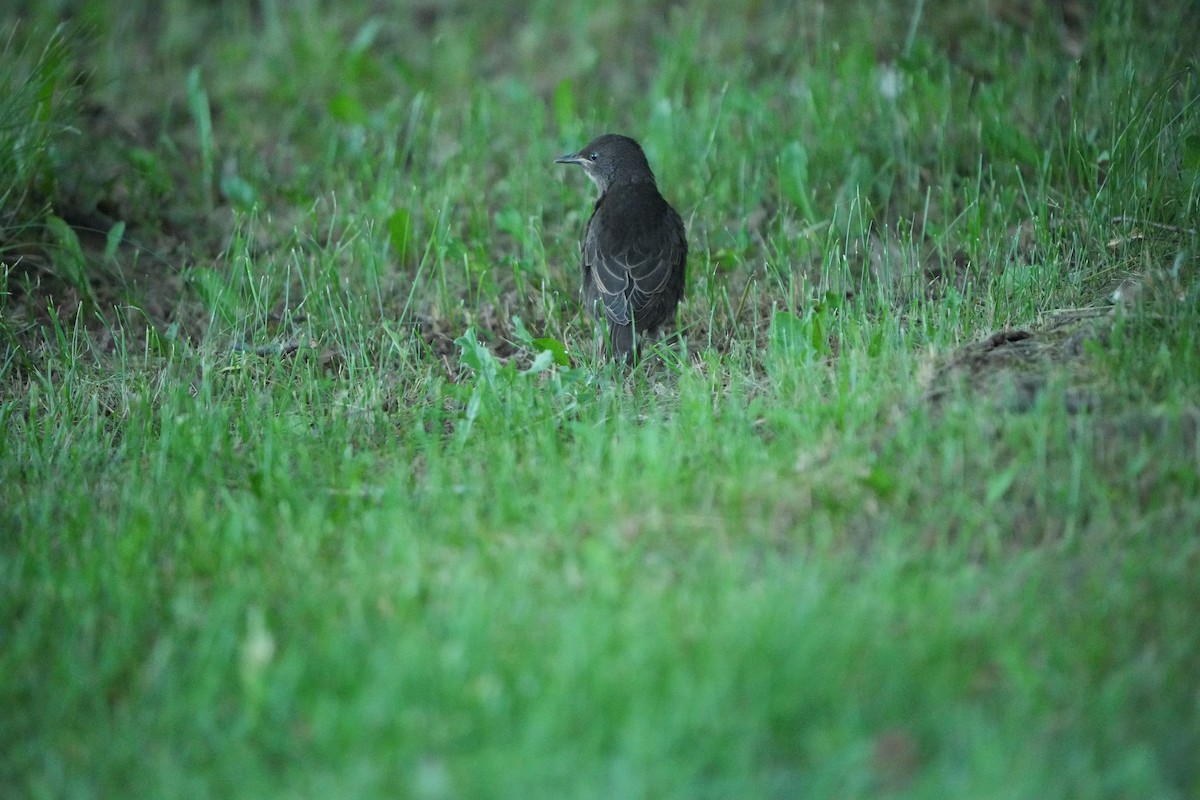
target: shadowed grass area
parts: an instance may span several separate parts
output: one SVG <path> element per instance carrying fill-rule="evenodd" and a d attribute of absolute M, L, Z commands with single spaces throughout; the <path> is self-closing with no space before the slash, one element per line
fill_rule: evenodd
<path fill-rule="evenodd" d="M 162 4 L 20 3 L 0 16 L 0 162 L 16 165 L 0 178 L 0 621 L 0 795 L 24 797 L 1191 797 L 1199 788 L 1194 599 L 1200 595 L 1197 229 L 1200 165 L 1193 10 L 1185 4 L 880 3 L 653 6 L 177 2 Z M 689 288 L 676 325 L 634 371 L 597 361 L 598 332 L 580 309 L 577 240 L 593 204 L 551 161 L 606 130 L 637 136 L 690 233 Z"/>

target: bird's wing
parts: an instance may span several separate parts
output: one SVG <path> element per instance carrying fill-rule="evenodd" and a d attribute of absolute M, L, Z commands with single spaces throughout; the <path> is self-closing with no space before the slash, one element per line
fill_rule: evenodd
<path fill-rule="evenodd" d="M 613 238 L 604 230 L 602 219 L 594 219 L 588 230 L 584 245 L 584 263 L 590 269 L 608 318 L 612 324 L 627 325 L 631 323 L 631 309 L 646 309 L 655 298 L 666 290 L 674 272 L 686 257 L 686 238 L 675 234 L 676 226 L 668 226 L 673 234 L 666 237 L 633 235 L 620 240 L 616 247 L 611 246 Z M 605 249 L 599 245 L 606 241 L 611 245 Z"/>

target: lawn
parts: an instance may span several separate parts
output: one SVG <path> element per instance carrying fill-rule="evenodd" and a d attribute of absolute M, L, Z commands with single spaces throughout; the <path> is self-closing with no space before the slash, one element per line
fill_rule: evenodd
<path fill-rule="evenodd" d="M 930 2 L 602 4 L 576 2 L 17 2 L 0 14 L 0 796 L 18 798 L 1190 798 L 1200 796 L 1200 85 L 1195 44 L 1200 12 L 1191 2 Z M 676 319 L 633 367 L 609 363 L 580 300 L 579 241 L 596 193 L 580 172 L 552 162 L 606 130 L 637 137 L 689 233 L 688 289 Z"/>

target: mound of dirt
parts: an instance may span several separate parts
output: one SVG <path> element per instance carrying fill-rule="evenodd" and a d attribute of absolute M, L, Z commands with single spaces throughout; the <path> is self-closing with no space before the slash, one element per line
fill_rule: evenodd
<path fill-rule="evenodd" d="M 1092 348 L 1106 348 L 1110 344 L 1116 313 L 1113 306 L 1050 311 L 1029 328 L 1002 330 L 982 341 L 971 343 L 944 357 L 935 360 L 925 381 L 925 398 L 937 407 L 953 396 L 967 394 L 990 403 L 999 410 L 1026 411 L 1050 390 L 1059 393 L 1068 411 L 1075 413 L 1096 407 L 1104 391 L 1102 377 L 1090 354 Z"/>

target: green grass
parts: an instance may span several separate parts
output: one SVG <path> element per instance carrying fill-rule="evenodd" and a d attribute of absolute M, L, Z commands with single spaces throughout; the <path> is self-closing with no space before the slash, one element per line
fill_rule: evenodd
<path fill-rule="evenodd" d="M 755 4 L 619 10 L 577 3 L 389 8 L 367 3 L 80 3 L 64 29 L 54 4 L 21 4 L 0 18 L 0 159 L 8 158 L 0 236 L 0 795 L 10 797 L 788 798 L 793 797 L 1187 798 L 1200 793 L 1197 604 L 1200 600 L 1200 258 L 1200 107 L 1188 4 L 1103 2 L 1080 17 L 1023 5 L 861 2 L 837 7 Z M 577 246 L 593 187 L 551 161 L 605 129 L 637 136 L 690 233 L 689 289 L 675 336 L 628 373 L 596 360 L 596 332 L 579 307 Z M 1142 286 L 1136 301 L 1109 308 L 1109 294 L 1127 278 Z M 1006 328 L 1029 334 L 982 345 Z"/>

